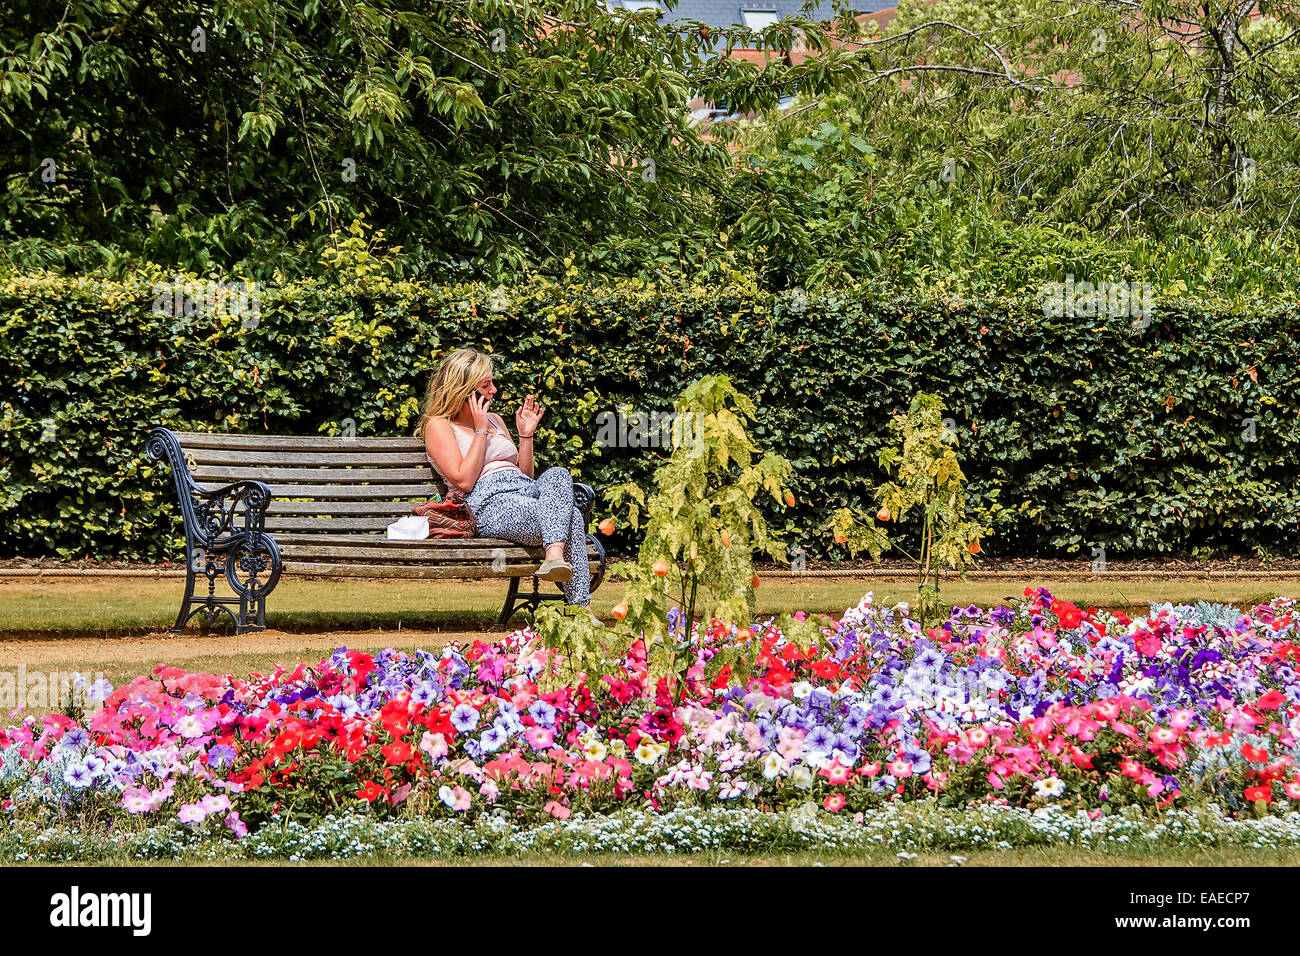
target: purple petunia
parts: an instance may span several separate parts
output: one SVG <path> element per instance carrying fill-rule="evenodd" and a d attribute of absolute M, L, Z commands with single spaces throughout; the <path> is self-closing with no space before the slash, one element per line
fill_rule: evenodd
<path fill-rule="evenodd" d="M 450 719 L 454 727 L 462 733 L 471 731 L 479 724 L 479 712 L 474 708 L 466 704 L 460 704 L 451 712 Z"/>
<path fill-rule="evenodd" d="M 528 708 L 528 713 L 539 726 L 548 727 L 552 726 L 555 722 L 556 712 L 555 708 L 550 704 L 545 701 L 539 700 L 533 702 Z"/>

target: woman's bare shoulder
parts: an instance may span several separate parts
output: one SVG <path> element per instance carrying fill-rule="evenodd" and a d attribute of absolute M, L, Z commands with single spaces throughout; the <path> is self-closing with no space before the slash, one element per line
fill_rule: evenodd
<path fill-rule="evenodd" d="M 426 442 L 431 438 L 442 441 L 454 440 L 454 433 L 450 421 L 439 417 L 431 417 L 425 425 L 426 432 L 425 436 Z"/>

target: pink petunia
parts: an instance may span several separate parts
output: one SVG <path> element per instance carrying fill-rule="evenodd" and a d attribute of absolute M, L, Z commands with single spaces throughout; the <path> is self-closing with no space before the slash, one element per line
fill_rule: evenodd
<path fill-rule="evenodd" d="M 530 727 L 525 729 L 524 734 L 525 738 L 534 749 L 540 750 L 544 750 L 551 747 L 554 742 L 554 733 L 552 729 L 541 727 Z"/>
<path fill-rule="evenodd" d="M 201 822 L 206 818 L 207 814 L 199 803 L 183 804 L 178 811 L 177 818 L 181 823 L 197 823 Z"/>
<path fill-rule="evenodd" d="M 153 811 L 155 805 L 148 791 L 142 788 L 131 788 L 123 792 L 122 805 L 129 813 L 137 814 Z"/>
<path fill-rule="evenodd" d="M 231 802 L 228 796 L 224 795 L 216 795 L 210 794 L 204 796 L 198 803 L 207 815 L 227 811 L 231 809 Z"/>

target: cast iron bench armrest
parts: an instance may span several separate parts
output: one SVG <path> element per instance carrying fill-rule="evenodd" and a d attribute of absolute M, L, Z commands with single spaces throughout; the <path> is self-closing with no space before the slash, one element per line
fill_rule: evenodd
<path fill-rule="evenodd" d="M 202 500 L 195 508 L 196 525 L 194 530 L 202 543 L 215 550 L 221 550 L 251 534 L 261 534 L 264 530 L 266 512 L 272 497 L 270 489 L 265 483 L 253 480 L 243 480 L 215 489 L 205 489 L 190 479 L 192 493 Z M 235 530 L 234 524 L 237 517 L 234 508 L 241 500 L 245 505 L 243 530 Z M 228 508 L 223 503 L 228 496 L 231 500 Z M 228 532 L 229 537 L 221 537 Z"/>
<path fill-rule="evenodd" d="M 269 486 L 263 482 L 254 480 L 241 480 L 216 488 L 206 488 L 194 481 L 190 474 L 179 439 L 168 429 L 154 425 L 149 429 L 146 447 L 147 454 L 154 460 L 166 459 L 171 467 L 187 534 L 194 535 L 192 544 L 220 551 L 251 535 L 263 533 L 266 512 L 272 498 Z M 235 530 L 235 506 L 241 502 L 245 505 L 243 531 Z M 229 505 L 224 504 L 227 498 L 231 499 Z"/>

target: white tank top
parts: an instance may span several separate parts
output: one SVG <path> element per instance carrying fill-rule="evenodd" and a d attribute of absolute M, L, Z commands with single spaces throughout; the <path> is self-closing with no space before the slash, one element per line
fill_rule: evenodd
<path fill-rule="evenodd" d="M 488 442 L 483 467 L 479 475 L 480 479 L 494 472 L 512 468 L 518 470 L 518 450 L 506 432 L 499 428 L 490 418 Z M 474 437 L 473 429 L 451 422 L 458 446 L 463 456 L 467 455 Z M 435 471 L 446 481 L 446 476 L 441 473 L 432 457 L 426 451 L 426 457 Z"/>

